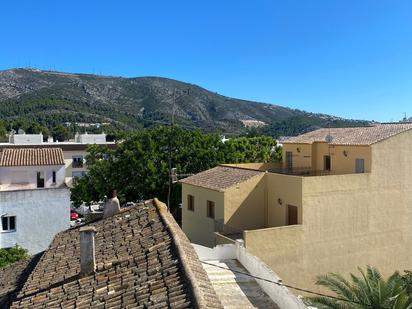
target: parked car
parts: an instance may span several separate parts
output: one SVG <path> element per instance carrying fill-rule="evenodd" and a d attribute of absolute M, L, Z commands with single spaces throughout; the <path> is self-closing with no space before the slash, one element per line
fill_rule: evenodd
<path fill-rule="evenodd" d="M 75 209 L 71 208 L 70 211 L 70 220 L 75 220 L 79 219 L 79 216 Z"/>

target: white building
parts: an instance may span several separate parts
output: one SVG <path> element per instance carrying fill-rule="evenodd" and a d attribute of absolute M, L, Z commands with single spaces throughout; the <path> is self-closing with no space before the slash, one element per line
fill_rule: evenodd
<path fill-rule="evenodd" d="M 102 144 L 106 143 L 106 134 L 102 133 L 103 134 L 88 134 L 87 132 L 83 134 L 76 133 L 75 137 L 75 141 L 76 143 L 87 144 Z"/>
<path fill-rule="evenodd" d="M 31 255 L 44 250 L 48 247 L 55 234 L 69 227 L 70 217 L 70 197 L 69 190 L 65 184 L 65 163 L 62 148 L 15 148 L 13 149 L 3 149 L 0 153 L 0 214 L 1 218 L 0 239 L 0 248 L 8 248 L 17 244 L 28 250 Z"/>
<path fill-rule="evenodd" d="M 43 143 L 43 136 L 40 132 L 40 134 L 24 134 L 26 133 L 19 134 L 15 134 L 14 131 L 12 131 L 9 136 L 9 143 L 12 144 L 38 144 Z"/>
<path fill-rule="evenodd" d="M 115 142 L 106 142 L 106 134 L 76 134 L 74 141 L 59 142 L 49 138 L 47 142 L 43 142 L 43 134 L 16 134 L 12 132 L 9 136 L 9 143 L 0 143 L 0 153 L 2 149 L 13 148 L 61 148 L 63 152 L 65 164 L 65 182 L 68 186 L 72 186 L 72 182 L 74 178 L 81 177 L 87 172 L 87 167 L 85 163 L 85 159 L 87 154 L 87 149 L 90 144 L 96 144 L 102 146 L 106 146 L 109 148 L 115 148 Z"/>

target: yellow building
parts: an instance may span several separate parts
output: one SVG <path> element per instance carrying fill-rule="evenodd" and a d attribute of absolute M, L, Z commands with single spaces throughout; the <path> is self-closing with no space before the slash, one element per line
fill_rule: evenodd
<path fill-rule="evenodd" d="M 314 283 L 316 276 L 330 272 L 347 274 L 367 265 L 376 266 L 386 275 L 398 270 L 412 269 L 412 160 L 412 124 L 383 124 L 369 127 L 353 128 L 321 129 L 283 141 L 283 162 L 279 164 L 245 164 L 220 166 L 182 180 L 182 228 L 192 242 L 211 247 L 220 243 L 230 242 L 234 239 L 243 238 L 247 250 L 267 264 L 288 284 L 318 290 Z"/>

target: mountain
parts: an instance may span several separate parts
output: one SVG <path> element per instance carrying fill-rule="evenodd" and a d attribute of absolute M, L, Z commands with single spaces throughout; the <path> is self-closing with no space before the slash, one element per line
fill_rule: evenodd
<path fill-rule="evenodd" d="M 129 78 L 83 74 L 76 74 L 30 69 L 13 69 L 0 72 L 0 119 L 15 126 L 26 121 L 36 122 L 49 127 L 67 123 L 77 123 L 81 126 L 89 126 L 96 123 L 119 130 L 132 130 L 164 123 L 169 124 L 174 105 L 175 122 L 185 127 L 199 128 L 205 131 L 216 131 L 228 134 L 239 134 L 245 131 L 245 127 L 258 127 L 269 134 L 276 135 L 288 132 L 288 123 L 292 124 L 297 133 L 325 125 L 363 125 L 367 122 L 342 119 L 327 115 L 309 113 L 276 105 L 231 98 L 209 91 L 196 85 L 159 77 L 145 77 Z"/>

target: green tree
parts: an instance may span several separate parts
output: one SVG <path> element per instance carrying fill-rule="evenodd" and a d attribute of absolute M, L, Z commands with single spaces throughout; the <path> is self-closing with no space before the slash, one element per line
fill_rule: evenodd
<path fill-rule="evenodd" d="M 412 299 L 412 271 L 406 270 L 405 271 L 404 275 L 402 275 L 402 279 L 406 288 L 406 290 L 410 298 Z"/>
<path fill-rule="evenodd" d="M 0 249 L 0 268 L 2 268 L 8 265 L 21 260 L 28 258 L 28 254 L 26 249 L 24 249 L 16 244 L 14 247 L 5 249 L 6 248 Z"/>
<path fill-rule="evenodd" d="M 70 135 L 70 133 L 68 129 L 62 125 L 59 125 L 54 127 L 53 128 L 51 132 L 51 133 L 54 139 L 60 141 L 65 141 L 69 139 Z"/>
<path fill-rule="evenodd" d="M 116 149 L 112 150 L 97 146 L 91 146 L 86 160 L 89 172 L 86 176 L 78 180 L 71 192 L 71 198 L 75 205 L 100 200 L 111 187 L 117 189 L 119 197 L 122 202 L 151 198 L 155 196 L 166 201 L 168 193 L 169 167 L 169 154 L 172 160 L 172 166 L 177 169 L 177 174 L 194 174 L 223 163 L 266 162 L 275 158 L 273 147 L 276 147 L 276 141 L 269 137 L 244 138 L 234 139 L 224 144 L 218 134 L 203 134 L 197 130 L 192 131 L 183 129 L 179 127 L 155 127 L 124 136 Z M 172 186 L 171 203 L 171 208 L 176 208 L 181 198 L 181 188 L 178 183 Z"/>
<path fill-rule="evenodd" d="M 274 161 L 279 160 L 279 154 L 276 150 L 277 143 L 273 138 L 266 136 L 259 136 L 257 137 L 245 137 L 235 138 L 231 139 L 224 144 L 225 157 L 225 161 L 229 163 L 256 162 L 263 162 Z"/>
<path fill-rule="evenodd" d="M 383 279 L 379 271 L 375 268 L 367 266 L 366 272 L 358 267 L 362 276 L 356 276 L 350 273 L 351 281 L 346 280 L 343 276 L 333 273 L 318 277 L 317 284 L 329 289 L 336 295 L 336 298 L 318 296 L 305 299 L 309 305 L 314 306 L 320 309 L 361 309 L 366 308 L 371 309 L 407 309 L 412 308 L 412 304 L 411 300 L 408 296 L 404 282 L 398 271 L 391 275 L 387 280 Z"/>
<path fill-rule="evenodd" d="M 7 141 L 7 132 L 8 134 L 5 124 L 2 122 L 0 122 L 0 142 L 4 142 Z"/>

